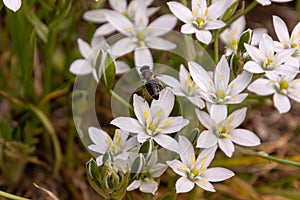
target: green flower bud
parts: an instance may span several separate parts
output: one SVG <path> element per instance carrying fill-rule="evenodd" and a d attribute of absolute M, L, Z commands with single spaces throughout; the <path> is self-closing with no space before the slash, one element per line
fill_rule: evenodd
<path fill-rule="evenodd" d="M 96 161 L 92 158 L 86 163 L 87 177 L 89 182 L 93 189 L 104 198 L 106 199 L 117 200 L 121 199 L 125 196 L 126 192 L 126 189 L 128 185 L 129 177 L 129 173 L 125 174 L 121 171 L 120 170 L 116 170 L 109 161 L 104 164 L 103 166 L 99 167 L 97 165 Z"/>

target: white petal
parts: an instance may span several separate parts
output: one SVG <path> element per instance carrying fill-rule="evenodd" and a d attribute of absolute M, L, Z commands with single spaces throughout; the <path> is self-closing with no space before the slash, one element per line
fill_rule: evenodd
<path fill-rule="evenodd" d="M 170 14 L 166 14 L 162 16 L 161 16 L 156 19 L 151 23 L 149 25 L 147 31 L 147 35 L 152 37 L 159 36 L 163 35 L 171 31 L 175 26 L 177 22 L 177 20 L 175 16 Z"/>
<path fill-rule="evenodd" d="M 133 98 L 133 102 L 134 112 L 136 117 L 140 123 L 140 124 L 144 125 L 146 121 L 146 117 L 149 116 L 150 116 L 150 111 L 148 103 L 141 97 L 135 94 L 134 94 Z"/>
<path fill-rule="evenodd" d="M 227 115 L 227 106 L 225 105 L 212 104 L 209 111 L 210 113 L 211 118 L 216 122 L 214 123 L 218 123 L 226 119 Z"/>
<path fill-rule="evenodd" d="M 116 69 L 116 74 L 122 74 L 128 72 L 130 69 L 129 65 L 125 62 L 123 61 L 115 61 Z"/>
<path fill-rule="evenodd" d="M 123 15 L 115 11 L 105 12 L 105 16 L 108 22 L 120 32 L 128 36 L 130 35 L 134 28 L 134 26 L 130 20 Z"/>
<path fill-rule="evenodd" d="M 255 28 L 257 29 L 253 29 L 253 33 L 251 41 L 251 45 L 255 45 L 254 46 L 258 45 L 260 41 L 263 34 L 266 33 L 267 33 L 267 29 L 263 28 Z"/>
<path fill-rule="evenodd" d="M 127 1 L 125 0 L 109 0 L 109 4 L 111 8 L 121 13 L 125 11 L 126 11 L 127 3 Z"/>
<path fill-rule="evenodd" d="M 140 185 L 140 190 L 145 193 L 152 193 L 154 195 L 158 187 L 158 183 L 152 179 L 148 181 L 146 178 L 144 181 L 143 179 L 141 186 Z"/>
<path fill-rule="evenodd" d="M 83 57 L 87 59 L 92 51 L 92 50 L 89 44 L 83 40 L 79 38 L 77 41 L 79 49 L 80 52 Z"/>
<path fill-rule="evenodd" d="M 185 24 L 181 26 L 181 32 L 185 34 L 192 34 L 197 32 L 199 30 L 197 29 L 193 26 L 193 25 L 189 23 L 190 24 Z"/>
<path fill-rule="evenodd" d="M 137 141 L 142 144 L 143 143 L 150 138 L 152 137 L 143 132 L 142 132 L 138 134 L 137 137 Z"/>
<path fill-rule="evenodd" d="M 103 23 L 107 21 L 105 17 L 105 13 L 110 10 L 108 9 L 96 9 L 94 10 L 90 10 L 84 13 L 83 15 L 83 19 L 85 19 L 87 21 L 98 23 Z"/>
<path fill-rule="evenodd" d="M 183 177 L 179 178 L 176 182 L 176 193 L 185 193 L 191 191 L 194 187 L 195 184 L 191 181 L 185 177 Z"/>
<path fill-rule="evenodd" d="M 226 10 L 227 10 L 228 2 L 223 0 L 224 1 L 214 2 L 208 7 L 209 11 L 208 10 L 208 15 L 207 17 L 212 20 L 216 19 L 223 15 Z"/>
<path fill-rule="evenodd" d="M 257 135 L 256 135 L 252 132 L 248 130 L 244 129 L 235 129 L 231 131 L 230 130 L 231 139 L 234 143 L 245 146 L 255 146 L 260 144 L 260 140 Z"/>
<path fill-rule="evenodd" d="M 147 8 L 145 2 L 146 1 L 137 1 L 136 7 L 135 14 L 134 18 L 135 28 L 145 28 L 148 24 L 149 21 L 146 10 Z"/>
<path fill-rule="evenodd" d="M 188 61 L 189 70 L 191 75 L 193 79 L 202 91 L 206 92 L 207 91 L 211 88 L 212 81 L 210 76 L 208 73 L 202 66 L 195 62 L 191 61 L 189 63 Z"/>
<path fill-rule="evenodd" d="M 114 119 L 110 122 L 113 126 L 114 125 L 129 132 L 136 133 L 142 133 L 144 132 L 144 128 L 139 124 L 138 120 L 132 118 L 126 117 L 119 117 Z"/>
<path fill-rule="evenodd" d="M 274 53 L 274 42 L 272 38 L 267 34 L 263 34 L 261 40 L 261 42 L 259 44 L 259 48 L 265 56 L 273 55 Z"/>
<path fill-rule="evenodd" d="M 216 67 L 214 75 L 214 82 L 216 86 L 216 88 L 220 89 L 224 88 L 228 85 L 230 76 L 230 68 L 227 61 L 225 56 L 222 56 Z"/>
<path fill-rule="evenodd" d="M 211 126 L 216 124 L 214 122 L 213 120 L 208 113 L 207 113 L 203 111 L 198 110 L 200 109 L 195 109 L 195 112 L 197 117 L 200 122 L 205 128 L 210 129 Z"/>
<path fill-rule="evenodd" d="M 153 67 L 153 60 L 152 55 L 149 49 L 147 48 L 137 48 L 136 50 L 135 48 L 134 54 L 134 58 L 135 66 L 141 67 L 147 65 L 145 66 L 149 66 L 151 70 Z"/>
<path fill-rule="evenodd" d="M 205 190 L 212 192 L 215 192 L 215 190 L 212 184 L 204 179 L 200 180 L 196 180 L 195 183 L 200 187 Z"/>
<path fill-rule="evenodd" d="M 133 38 L 125 38 L 121 39 L 114 44 L 111 49 L 111 52 L 114 58 L 116 58 L 127 54 L 131 52 L 136 48 L 136 44 L 135 43 L 132 39 Z"/>
<path fill-rule="evenodd" d="M 4 5 L 8 8 L 14 12 L 16 12 L 21 6 L 21 2 L 22 4 L 21 0 L 3 0 Z"/>
<path fill-rule="evenodd" d="M 196 38 L 201 42 L 205 44 L 209 44 L 211 42 L 212 38 L 212 33 L 211 35 L 210 31 L 204 30 L 200 30 L 196 32 Z"/>
<path fill-rule="evenodd" d="M 220 148 L 225 154 L 226 156 L 231 157 L 234 151 L 234 146 L 231 140 L 227 138 L 221 138 L 223 139 L 218 139 L 218 143 Z"/>
<path fill-rule="evenodd" d="M 96 158 L 97 166 L 101 166 L 103 163 L 103 155 L 101 155 Z"/>
<path fill-rule="evenodd" d="M 142 182 L 141 180 L 135 180 L 127 187 L 127 191 L 131 191 L 135 189 L 139 188 Z"/>
<path fill-rule="evenodd" d="M 243 91 L 249 84 L 252 79 L 252 74 L 245 70 L 235 78 L 229 85 L 230 90 L 230 94 L 233 95 L 237 94 Z"/>
<path fill-rule="evenodd" d="M 179 117 L 169 117 L 162 121 L 159 125 L 159 127 L 160 127 L 164 130 L 163 133 L 174 133 L 179 131 L 189 123 L 189 120 L 185 119 L 184 120 L 182 116 L 177 116 Z M 163 125 L 166 124 L 168 125 Z"/>
<path fill-rule="evenodd" d="M 186 167 L 183 163 L 177 160 L 173 160 L 171 161 L 167 161 L 167 163 L 172 169 L 175 173 L 181 176 L 186 176 L 186 171 L 180 170 L 181 165 L 182 166 L 185 166 Z"/>
<path fill-rule="evenodd" d="M 147 40 L 147 46 L 154 49 L 163 50 L 171 50 L 176 48 L 176 44 L 167 40 L 166 40 L 162 38 L 156 37 L 154 37 L 149 40 Z"/>
<path fill-rule="evenodd" d="M 277 16 L 273 16 L 273 24 L 275 31 L 276 34 L 280 42 L 289 42 L 289 32 L 287 27 L 285 23 L 281 18 Z"/>
<path fill-rule="evenodd" d="M 235 175 L 234 174 L 232 171 L 231 171 L 227 169 L 219 167 L 214 167 L 216 168 L 210 168 L 205 171 L 202 175 L 202 177 L 206 179 L 207 181 L 214 182 L 222 181 L 227 179 Z"/>
<path fill-rule="evenodd" d="M 201 98 L 197 96 L 193 97 L 187 96 L 189 97 L 187 97 L 189 101 L 199 108 L 202 109 L 205 107 L 205 103 L 204 102 Z"/>
<path fill-rule="evenodd" d="M 178 153 L 179 154 L 182 161 L 188 168 L 191 168 L 192 166 L 192 159 L 191 161 L 192 156 L 195 156 L 194 148 L 189 139 L 184 136 L 179 136 L 178 149 L 179 150 Z"/>
<path fill-rule="evenodd" d="M 269 95 L 275 93 L 275 90 L 274 86 L 270 83 L 270 80 L 262 78 L 259 78 L 249 85 L 247 89 L 252 92 L 256 93 L 256 94 L 264 96 Z"/>
<path fill-rule="evenodd" d="M 96 29 L 94 34 L 95 36 L 99 36 L 108 35 L 114 32 L 115 31 L 117 30 L 109 23 L 106 23 L 100 26 L 100 27 Z"/>
<path fill-rule="evenodd" d="M 168 2 L 167 4 L 169 7 L 171 11 L 177 18 L 183 22 L 188 23 L 193 19 L 193 15 L 191 11 L 187 7 L 180 3 L 176 2 Z"/>
<path fill-rule="evenodd" d="M 238 104 L 242 102 L 248 95 L 248 93 L 242 93 L 240 94 L 234 95 L 230 97 L 231 98 L 227 100 L 226 103 L 227 104 Z"/>
<path fill-rule="evenodd" d="M 165 84 L 173 88 L 178 88 L 179 90 L 181 86 L 178 80 L 171 76 L 162 74 L 163 75 L 160 75 L 156 78 L 158 79 Z"/>
<path fill-rule="evenodd" d="M 225 26 L 227 24 L 225 23 L 221 20 L 215 20 L 217 21 L 212 21 L 207 23 L 205 27 L 206 30 L 212 30 L 219 29 Z"/>
<path fill-rule="evenodd" d="M 253 46 L 246 44 L 244 44 L 245 48 L 246 48 L 247 52 L 250 56 L 256 63 L 260 63 L 264 62 L 265 58 L 265 57 L 261 51 L 257 48 Z M 246 65 L 248 63 L 247 61 Z"/>
<path fill-rule="evenodd" d="M 198 138 L 197 141 L 197 146 L 195 147 L 200 148 L 209 148 L 215 146 L 217 143 L 217 137 L 210 131 L 208 130 L 206 130 L 202 132 L 201 133 Z"/>
<path fill-rule="evenodd" d="M 157 142 L 160 146 L 164 147 L 164 148 L 174 152 L 178 152 L 178 144 L 176 140 L 171 137 L 170 136 L 161 134 L 162 135 L 158 135 L 154 137 L 155 142 Z"/>
<path fill-rule="evenodd" d="M 231 127 L 231 129 L 233 129 L 239 126 L 244 120 L 246 116 L 247 108 L 245 107 L 240 109 L 239 109 L 235 111 L 228 116 L 225 121 L 225 125 L 229 127 Z"/>
<path fill-rule="evenodd" d="M 260 65 L 256 62 L 252 61 L 247 61 L 249 62 L 246 62 L 243 69 L 249 71 L 247 72 L 256 73 L 264 73 L 264 71 Z"/>
<path fill-rule="evenodd" d="M 274 105 L 279 112 L 280 114 L 285 113 L 289 111 L 291 107 L 290 101 L 289 100 L 287 96 L 276 93 L 275 93 L 273 97 Z"/>
<path fill-rule="evenodd" d="M 271 5 L 271 1 L 269 0 L 256 0 L 257 2 L 263 6 Z"/>
<path fill-rule="evenodd" d="M 153 100 L 151 104 L 151 108 L 158 107 L 162 108 L 164 111 L 165 116 L 169 116 L 172 110 L 174 105 L 174 101 L 175 99 L 174 95 L 168 88 L 164 89 L 160 92 L 160 96 L 158 100 Z"/>
<path fill-rule="evenodd" d="M 98 146 L 99 153 L 105 153 L 107 148 L 108 148 L 108 143 L 111 143 L 112 141 L 109 135 L 104 131 L 100 129 L 93 127 L 89 127 L 88 131 L 90 139 L 91 139 L 94 144 Z M 93 148 L 92 146 L 91 148 Z"/>
<path fill-rule="evenodd" d="M 70 72 L 76 75 L 85 75 L 89 74 L 93 71 L 93 67 L 90 64 L 90 63 L 83 59 L 78 59 L 74 61 L 71 65 L 69 71 L 70 69 Z"/>
<path fill-rule="evenodd" d="M 150 169 L 149 170 L 149 171 L 151 175 L 151 177 L 155 177 L 153 178 L 159 177 L 165 172 L 168 167 L 166 164 L 156 163 L 154 164 L 156 165 L 152 165 Z"/>

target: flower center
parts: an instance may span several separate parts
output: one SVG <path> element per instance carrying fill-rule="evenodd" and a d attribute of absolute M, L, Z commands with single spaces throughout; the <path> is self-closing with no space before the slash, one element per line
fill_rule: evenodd
<path fill-rule="evenodd" d="M 217 99 L 221 100 L 225 100 L 223 99 L 227 96 L 226 95 L 224 91 L 225 90 L 219 90 L 221 89 L 217 90 L 216 95 Z"/>
<path fill-rule="evenodd" d="M 218 127 L 219 128 L 215 131 L 215 135 L 220 138 L 230 138 L 230 134 L 227 132 L 229 131 L 225 126 L 222 126 Z"/>
<path fill-rule="evenodd" d="M 189 93 L 193 92 L 194 89 L 196 84 L 191 78 L 190 74 L 189 74 L 187 79 L 186 82 L 186 86 L 188 94 L 191 94 Z"/>
<path fill-rule="evenodd" d="M 284 80 L 283 80 L 279 83 L 279 87 L 278 84 L 276 88 L 278 92 L 284 95 L 288 94 L 287 93 L 288 87 L 289 89 L 289 85 L 288 81 Z"/>

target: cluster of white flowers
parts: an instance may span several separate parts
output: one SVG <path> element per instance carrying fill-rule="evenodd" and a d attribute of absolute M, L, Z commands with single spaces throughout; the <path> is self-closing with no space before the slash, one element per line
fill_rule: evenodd
<path fill-rule="evenodd" d="M 88 131 L 92 144 L 87 147 L 92 151 L 98 153 L 97 162 L 98 166 L 102 166 L 105 162 L 109 162 L 117 171 L 134 174 L 126 190 L 130 191 L 138 188 L 143 192 L 155 194 L 158 188 L 157 180 L 165 171 L 169 167 L 181 177 L 177 180 L 175 187 L 177 193 L 188 192 L 194 188 L 195 184 L 205 190 L 215 192 L 214 186 L 209 182 L 223 181 L 235 175 L 232 171 L 220 167 L 208 168 L 218 148 L 228 157 L 232 157 L 235 149 L 234 144 L 245 146 L 255 146 L 260 144 L 260 140 L 256 134 L 249 130 L 238 128 L 246 117 L 247 107 L 228 112 L 228 106 L 235 104 L 241 104 L 248 96 L 246 89 L 259 95 L 273 95 L 274 103 L 280 113 L 288 112 L 291 107 L 288 97 L 300 103 L 300 79 L 296 79 L 299 72 L 300 58 L 299 48 L 300 44 L 300 23 L 296 25 L 290 37 L 285 21 L 274 15 L 273 24 L 279 41 L 275 41 L 267 34 L 265 29 L 247 30 L 250 35 L 248 39 L 242 42 L 246 25 L 244 16 L 238 19 L 219 36 L 226 48 L 226 53 L 221 58 L 213 71 L 209 72 L 197 62 L 189 61 L 187 68 L 181 63 L 178 79 L 167 75 L 161 75 L 157 78 L 168 87 L 160 91 L 159 100 L 153 99 L 150 105 L 144 98 L 134 93 L 133 98 L 133 106 L 135 118 L 129 117 L 118 117 L 112 120 L 111 124 L 118 127 L 112 140 L 105 131 L 91 126 Z M 134 58 L 135 66 L 139 67 L 144 65 L 153 66 L 153 59 L 149 48 L 161 50 L 170 50 L 176 48 L 175 44 L 160 37 L 174 28 L 177 22 L 176 17 L 184 23 L 181 28 L 181 32 L 185 34 L 195 34 L 195 38 L 206 45 L 210 44 L 213 39 L 213 31 L 226 27 L 226 21 L 221 20 L 228 8 L 237 1 L 231 0 L 215 0 L 208 6 L 206 0 L 191 0 L 191 10 L 186 6 L 177 2 L 167 2 L 168 7 L 174 15 L 166 14 L 149 23 L 149 17 L 156 12 L 159 8 L 150 7 L 152 0 L 143 1 L 133 0 L 127 5 L 127 0 L 109 0 L 109 4 L 114 10 L 102 9 L 87 11 L 84 15 L 84 19 L 94 22 L 103 23 L 95 32 L 91 46 L 82 40 L 78 40 L 79 49 L 84 59 L 75 60 L 69 70 L 75 74 L 82 75 L 90 73 L 94 75 L 95 80 L 99 81 L 105 67 L 102 61 L 101 67 L 96 67 L 99 51 L 103 54 L 110 54 L 115 59 L 134 51 Z M 182 116 L 171 116 L 175 101 L 175 96 L 186 97 L 195 108 L 194 110 L 199 122 L 207 129 L 202 131 L 195 140 L 198 154 L 196 156 L 192 140 L 182 135 L 189 135 L 184 129 L 190 122 Z M 110 49 L 104 42 L 100 46 L 98 41 L 115 31 L 122 33 L 125 37 L 114 43 Z M 180 160 L 175 159 L 159 160 L 157 152 L 161 149 L 167 150 L 176 154 Z M 238 74 L 233 77 L 233 62 L 228 62 L 235 55 L 241 58 L 243 63 Z M 124 73 L 129 67 L 126 63 L 116 64 L 117 72 Z M 271 5 L 271 0 L 256 0 L 262 5 Z M 254 74 L 259 74 L 261 77 L 252 82 Z M 242 43 L 243 53 L 237 46 Z M 118 65 L 123 67 L 118 70 Z"/>

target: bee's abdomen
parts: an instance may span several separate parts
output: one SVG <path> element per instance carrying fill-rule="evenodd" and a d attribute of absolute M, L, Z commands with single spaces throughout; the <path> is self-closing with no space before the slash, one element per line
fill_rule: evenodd
<path fill-rule="evenodd" d="M 146 82 L 145 85 L 146 89 L 151 97 L 156 100 L 158 100 L 159 96 L 159 88 L 156 80 L 150 80 Z"/>

